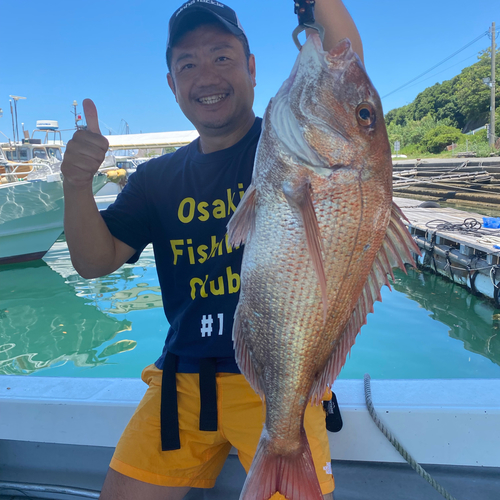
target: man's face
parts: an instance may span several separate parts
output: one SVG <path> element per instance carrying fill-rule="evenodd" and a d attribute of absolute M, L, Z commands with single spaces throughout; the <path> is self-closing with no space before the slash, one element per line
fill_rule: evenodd
<path fill-rule="evenodd" d="M 255 77 L 255 60 L 252 54 L 248 63 L 241 43 L 237 38 L 216 25 L 203 25 L 187 33 L 172 50 L 171 72 L 168 76 L 168 82 L 182 111 L 201 134 L 216 136 L 230 133 L 249 121 L 253 116 L 252 106 L 254 97 Z"/>

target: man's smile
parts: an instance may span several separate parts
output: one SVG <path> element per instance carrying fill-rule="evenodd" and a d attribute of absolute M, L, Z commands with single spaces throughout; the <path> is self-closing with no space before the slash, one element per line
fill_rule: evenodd
<path fill-rule="evenodd" d="M 204 105 L 210 105 L 215 104 L 221 101 L 226 98 L 229 94 L 228 93 L 224 93 L 222 94 L 218 94 L 209 96 L 201 97 L 197 99 L 198 102 Z"/>

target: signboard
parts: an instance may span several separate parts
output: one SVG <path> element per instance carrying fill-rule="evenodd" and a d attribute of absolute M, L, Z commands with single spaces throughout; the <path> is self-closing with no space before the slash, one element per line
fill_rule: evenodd
<path fill-rule="evenodd" d="M 395 141 L 394 146 L 394 150 L 395 152 L 399 152 L 400 150 L 400 141 Z"/>

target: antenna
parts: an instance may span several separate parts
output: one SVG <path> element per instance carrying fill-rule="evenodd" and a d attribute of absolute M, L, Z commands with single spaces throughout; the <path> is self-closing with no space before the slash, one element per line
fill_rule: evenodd
<path fill-rule="evenodd" d="M 8 96 L 14 100 L 14 104 L 15 122 L 15 132 L 13 129 L 14 136 L 14 140 L 15 142 L 19 142 L 18 120 L 17 113 L 17 101 L 21 99 L 26 99 L 26 97 L 17 96 L 13 95 Z M 14 115 L 13 117 L 13 127 L 14 125 Z M 12 104 L 11 106 L 11 114 L 12 112 Z"/>

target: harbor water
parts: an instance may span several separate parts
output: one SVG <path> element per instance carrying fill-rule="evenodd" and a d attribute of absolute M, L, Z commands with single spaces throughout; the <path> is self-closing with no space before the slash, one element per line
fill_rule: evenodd
<path fill-rule="evenodd" d="M 61 237 L 42 261 L 0 267 L 0 375 L 58 376 L 71 377 L 139 377 L 143 368 L 157 359 L 161 352 L 169 327 L 164 315 L 152 248 L 147 247 L 136 264 L 126 265 L 111 275 L 91 280 L 82 279 L 72 267 L 64 237 Z M 438 276 L 410 269 L 408 275 L 397 271 L 392 293 L 385 286 L 382 293 L 383 303 L 375 303 L 375 314 L 368 314 L 368 323 L 363 328 L 340 375 L 343 379 L 361 379 L 366 372 L 376 379 L 405 379 L 500 378 L 500 313 L 491 302 L 471 295 L 469 291 Z"/>

